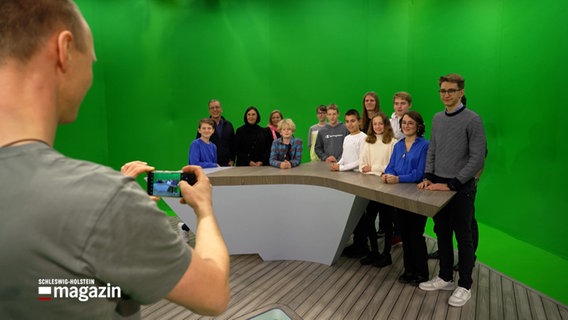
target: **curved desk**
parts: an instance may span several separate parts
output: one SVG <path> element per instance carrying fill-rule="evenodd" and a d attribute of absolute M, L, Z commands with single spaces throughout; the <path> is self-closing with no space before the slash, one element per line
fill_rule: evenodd
<path fill-rule="evenodd" d="M 369 199 L 428 216 L 434 216 L 453 196 L 454 192 L 429 191 L 417 189 L 415 184 L 385 184 L 376 175 L 366 175 L 356 172 L 333 172 L 329 170 L 329 165 L 322 162 L 310 162 L 289 170 L 285 170 L 268 167 L 239 167 L 215 169 L 205 169 L 213 186 L 214 211 L 231 255 L 257 253 L 265 260 L 305 260 L 331 265 L 337 260 L 362 214 Z M 196 220 L 191 208 L 185 205 L 180 205 L 178 199 L 164 199 L 168 204 L 189 227 L 195 230 Z"/>

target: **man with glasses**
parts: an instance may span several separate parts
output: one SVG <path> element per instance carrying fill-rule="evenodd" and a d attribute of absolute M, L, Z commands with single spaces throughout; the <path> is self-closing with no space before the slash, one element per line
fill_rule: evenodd
<path fill-rule="evenodd" d="M 439 78 L 439 93 L 445 108 L 444 112 L 436 113 L 433 119 L 430 144 L 427 156 L 424 182 L 418 183 L 418 188 L 429 190 L 453 191 L 457 193 L 442 210 L 434 216 L 435 230 L 438 240 L 440 267 L 439 274 L 431 280 L 420 284 L 420 288 L 425 291 L 448 290 L 454 291 L 448 302 L 451 306 L 461 307 L 471 298 L 472 274 L 475 257 L 475 250 L 472 225 L 474 220 L 474 203 L 476 191 L 475 175 L 483 168 L 486 152 L 486 139 L 483 125 L 480 117 L 474 112 L 466 108 L 462 102 L 462 98 L 464 94 L 465 80 L 458 74 L 450 74 Z M 459 269 L 459 277 L 458 286 L 454 290 L 453 274 L 453 265 L 454 255 L 452 239 L 454 232 L 458 243 Z"/>
<path fill-rule="evenodd" d="M 319 130 L 323 128 L 326 124 L 327 116 L 327 105 L 321 105 L 316 108 L 316 112 L 318 123 L 314 124 L 309 128 L 308 143 L 308 147 L 310 151 L 310 161 L 321 161 L 315 152 L 315 144 Z"/>
<path fill-rule="evenodd" d="M 231 122 L 225 119 L 222 115 L 223 110 L 220 101 L 215 99 L 211 99 L 208 104 L 208 106 L 210 117 L 215 123 L 215 132 L 210 138 L 217 148 L 217 158 L 219 166 L 233 166 L 235 157 L 234 141 L 235 137 L 235 133 L 234 128 Z M 197 133 L 196 139 L 200 138 L 201 134 Z"/>

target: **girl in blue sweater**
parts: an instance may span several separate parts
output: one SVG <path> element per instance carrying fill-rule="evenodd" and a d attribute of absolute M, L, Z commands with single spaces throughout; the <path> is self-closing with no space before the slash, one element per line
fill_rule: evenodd
<path fill-rule="evenodd" d="M 407 111 L 401 119 L 401 127 L 405 137 L 395 144 L 390 160 L 381 178 L 386 184 L 407 183 L 419 183 L 424 177 L 425 165 L 429 142 L 423 137 L 425 126 L 422 116 L 417 111 Z M 408 283 L 415 286 L 428 279 L 427 249 L 425 240 L 423 235 L 427 219 L 428 217 L 401 209 L 397 209 L 399 214 L 401 234 L 403 243 L 403 259 L 405 272 L 397 279 L 402 283 Z"/>

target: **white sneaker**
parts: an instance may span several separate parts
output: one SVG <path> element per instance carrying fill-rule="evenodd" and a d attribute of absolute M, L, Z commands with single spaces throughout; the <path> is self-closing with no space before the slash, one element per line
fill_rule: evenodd
<path fill-rule="evenodd" d="M 454 284 L 453 280 L 448 281 L 444 281 L 444 280 L 437 276 L 431 280 L 424 282 L 423 282 L 419 284 L 419 288 L 425 291 L 447 290 L 448 291 L 454 290 Z"/>
<path fill-rule="evenodd" d="M 462 287 L 457 287 L 451 296 L 448 301 L 449 305 L 456 307 L 460 307 L 464 305 L 471 297 L 471 291 Z"/>
<path fill-rule="evenodd" d="M 185 243 L 188 243 L 189 241 L 189 233 L 186 231 L 182 229 L 182 227 L 184 224 L 183 222 L 179 222 L 177 226 L 177 230 L 180 237 Z"/>

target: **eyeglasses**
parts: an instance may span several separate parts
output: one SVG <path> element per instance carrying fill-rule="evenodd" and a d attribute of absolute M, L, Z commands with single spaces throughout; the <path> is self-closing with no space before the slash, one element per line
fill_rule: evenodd
<path fill-rule="evenodd" d="M 322 115 L 326 115 L 327 113 L 328 112 L 318 111 L 317 114 Z"/>
<path fill-rule="evenodd" d="M 445 95 L 446 93 L 450 95 L 452 95 L 461 90 L 461 89 L 441 89 L 437 91 L 441 94 L 439 95 Z"/>
<path fill-rule="evenodd" d="M 209 109 L 212 110 L 219 109 L 222 107 L 218 106 L 210 106 Z"/>

